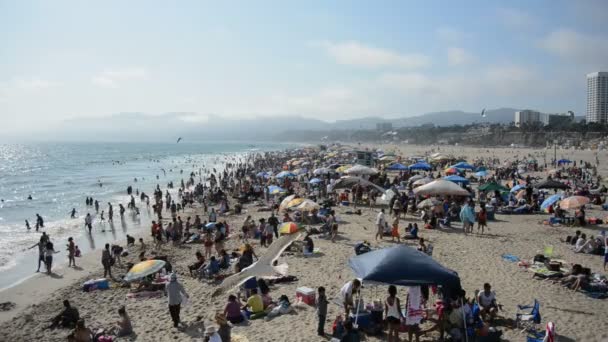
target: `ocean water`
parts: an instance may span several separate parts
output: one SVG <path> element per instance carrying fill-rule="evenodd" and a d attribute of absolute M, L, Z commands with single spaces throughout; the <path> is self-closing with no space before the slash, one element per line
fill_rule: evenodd
<path fill-rule="evenodd" d="M 288 146 L 276 144 L 211 143 L 181 143 L 42 143 L 18 145 L 0 145 L 0 243 L 0 288 L 8 286 L 34 271 L 37 263 L 37 249 L 27 249 L 38 241 L 42 230 L 50 235 L 56 250 L 63 252 L 54 259 L 64 263 L 64 252 L 68 237 L 73 236 L 83 253 L 101 247 L 107 242 L 123 239 L 127 233 L 135 233 L 150 226 L 150 209 L 135 196 L 140 215 L 128 210 L 120 221 L 118 203 L 122 203 L 126 209 L 128 198 L 126 190 L 129 185 L 150 195 L 158 183 L 163 190 L 171 180 L 177 189 L 182 179 L 187 182 L 190 172 L 202 170 L 203 176 L 214 168 L 221 168 L 225 162 L 233 162 L 254 151 L 283 149 Z M 95 208 L 85 206 L 85 197 L 92 197 L 100 202 L 100 210 L 105 210 L 106 222 L 102 222 L 97 215 L 93 225 L 94 233 L 89 237 L 84 228 L 84 218 L 88 212 L 95 216 Z M 107 221 L 108 201 L 114 206 L 114 222 L 111 226 Z M 44 218 L 45 228 L 35 231 L 37 212 Z M 78 218 L 70 219 L 71 208 L 76 208 Z M 31 230 L 26 229 L 24 220 L 29 220 Z"/>

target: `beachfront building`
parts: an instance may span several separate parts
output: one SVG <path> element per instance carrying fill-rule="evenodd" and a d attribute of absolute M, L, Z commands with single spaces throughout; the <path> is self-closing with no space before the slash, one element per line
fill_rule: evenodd
<path fill-rule="evenodd" d="M 608 72 L 595 72 L 587 75 L 587 98 L 586 121 L 589 123 L 593 122 L 598 123 L 608 123 Z"/>
<path fill-rule="evenodd" d="M 527 125 L 531 125 L 535 124 L 542 123 L 541 117 L 542 117 L 541 113 L 537 111 L 529 110 L 525 110 L 515 111 L 515 126 L 520 127 Z"/>

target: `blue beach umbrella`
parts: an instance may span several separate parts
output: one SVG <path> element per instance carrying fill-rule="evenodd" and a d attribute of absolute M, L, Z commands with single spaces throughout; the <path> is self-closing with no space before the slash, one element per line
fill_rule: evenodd
<path fill-rule="evenodd" d="M 476 168 L 474 166 L 465 162 L 460 162 L 458 163 L 452 166 L 452 167 L 460 169 L 464 169 L 473 170 Z"/>
<path fill-rule="evenodd" d="M 286 178 L 284 177 L 291 178 L 295 178 L 296 176 L 297 175 L 291 172 L 285 171 L 283 171 L 276 175 L 277 178 Z"/>
<path fill-rule="evenodd" d="M 444 177 L 444 179 L 455 183 L 468 184 L 469 184 L 469 180 L 463 177 L 457 175 L 454 175 L 450 176 Z"/>
<path fill-rule="evenodd" d="M 480 177 L 486 177 L 488 174 L 488 172 L 484 170 L 482 170 L 477 172 L 476 171 L 475 176 Z"/>
<path fill-rule="evenodd" d="M 409 169 L 412 170 L 423 170 L 428 171 L 432 169 L 431 165 L 425 162 L 419 162 L 409 166 Z"/>
<path fill-rule="evenodd" d="M 509 191 L 512 193 L 514 193 L 522 189 L 526 188 L 526 186 L 524 185 L 519 184 L 515 186 Z"/>
<path fill-rule="evenodd" d="M 278 186 L 274 185 L 269 185 L 268 188 L 269 194 L 273 195 L 278 194 L 285 193 L 286 191 L 286 190 Z"/>
<path fill-rule="evenodd" d="M 555 194 L 551 196 L 544 200 L 540 207 L 542 211 L 547 211 L 548 207 L 551 206 L 563 198 L 563 194 L 559 193 L 561 194 Z"/>
<path fill-rule="evenodd" d="M 310 180 L 309 183 L 312 184 L 317 184 L 322 182 L 322 180 L 318 178 L 314 178 Z"/>
<path fill-rule="evenodd" d="M 398 163 L 395 163 L 387 167 L 387 170 L 394 171 L 401 171 L 408 170 L 408 167 L 402 164 Z"/>

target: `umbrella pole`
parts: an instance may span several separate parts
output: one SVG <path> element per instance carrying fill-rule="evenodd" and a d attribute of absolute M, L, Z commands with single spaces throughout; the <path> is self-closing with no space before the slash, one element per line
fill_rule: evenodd
<path fill-rule="evenodd" d="M 359 327 L 357 325 L 359 311 L 360 307 L 361 289 L 360 287 L 359 289 L 357 298 L 356 313 L 354 325 L 355 327 Z M 361 283 L 361 288 L 363 285 L 361 281 Z"/>

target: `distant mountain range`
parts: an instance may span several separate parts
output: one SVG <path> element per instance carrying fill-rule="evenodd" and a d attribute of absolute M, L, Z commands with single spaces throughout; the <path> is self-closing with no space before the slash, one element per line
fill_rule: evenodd
<path fill-rule="evenodd" d="M 484 118 L 480 113 L 457 111 L 434 112 L 417 116 L 389 119 L 378 117 L 370 117 L 357 119 L 339 120 L 330 123 L 320 120 L 295 116 L 262 117 L 247 119 L 227 119 L 213 115 L 201 118 L 194 113 L 168 113 L 160 115 L 151 115 L 143 113 L 120 113 L 108 117 L 82 118 L 65 121 L 52 133 L 54 138 L 60 137 L 65 140 L 163 141 L 172 140 L 179 136 L 192 140 L 248 140 L 267 141 L 285 131 L 317 131 L 375 129 L 377 123 L 391 123 L 394 128 L 418 126 L 426 124 L 432 124 L 442 126 L 461 125 L 484 122 L 505 124 L 513 121 L 516 109 L 510 108 L 486 110 Z"/>

